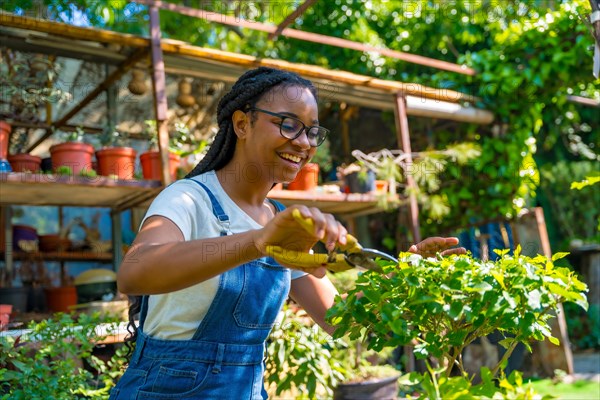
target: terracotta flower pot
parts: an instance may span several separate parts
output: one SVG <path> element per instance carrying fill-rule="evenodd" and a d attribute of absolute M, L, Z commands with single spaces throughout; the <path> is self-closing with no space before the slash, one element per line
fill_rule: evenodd
<path fill-rule="evenodd" d="M 77 304 L 77 292 L 75 286 L 66 286 L 62 287 L 45 288 L 45 291 L 47 303 L 48 310 L 52 312 L 68 312 L 70 311 L 69 307 Z"/>
<path fill-rule="evenodd" d="M 22 154 L 8 155 L 8 160 L 14 172 L 31 172 L 35 173 L 39 172 L 41 163 L 41 157 L 35 156 L 28 154 L 24 153 Z"/>
<path fill-rule="evenodd" d="M 83 170 L 91 170 L 92 166 L 92 156 L 94 152 L 94 148 L 89 144 L 77 142 L 67 142 L 65 143 L 57 144 L 50 147 L 53 170 L 56 171 L 59 167 L 66 166 L 71 168 L 74 175 L 78 175 Z"/>
<path fill-rule="evenodd" d="M 287 189 L 290 190 L 306 190 L 304 191 L 312 190 L 318 185 L 319 165 L 315 163 L 308 163 L 300 170 L 293 181 L 288 184 Z"/>
<path fill-rule="evenodd" d="M 134 179 L 136 152 L 133 148 L 125 147 L 113 147 L 111 148 L 107 148 L 96 151 L 96 155 L 99 175 L 106 176 L 115 175 L 120 179 Z"/>
<path fill-rule="evenodd" d="M 10 320 L 10 315 L 12 312 L 12 308 L 13 308 L 12 304 L 0 304 L 0 331 L 6 329 Z"/>
<path fill-rule="evenodd" d="M 9 141 L 11 130 L 11 125 L 3 121 L 0 121 L 0 160 L 7 158 L 8 151 Z"/>
<path fill-rule="evenodd" d="M 142 167 L 142 171 L 144 179 L 153 180 L 161 180 L 161 176 L 160 153 L 157 151 L 150 151 L 140 155 L 140 162 Z M 177 179 L 177 169 L 180 163 L 180 159 L 179 155 L 173 153 L 169 153 L 169 170 L 172 181 Z"/>

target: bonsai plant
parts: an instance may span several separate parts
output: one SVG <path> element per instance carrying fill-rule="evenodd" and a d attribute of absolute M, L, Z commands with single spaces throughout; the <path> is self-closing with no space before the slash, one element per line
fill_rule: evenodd
<path fill-rule="evenodd" d="M 102 149 L 96 151 L 96 156 L 98 167 L 98 173 L 103 176 L 113 176 L 119 179 L 133 179 L 135 170 L 135 166 L 136 152 L 133 148 L 128 146 L 128 136 L 123 132 L 119 132 L 113 125 L 108 125 L 99 138 Z"/>
<path fill-rule="evenodd" d="M 427 359 L 428 372 L 422 374 L 412 373 L 404 379 L 404 383 L 416 384 L 420 398 L 438 399 L 455 398 L 462 393 L 463 398 L 492 398 L 515 395 L 515 390 L 523 390 L 518 370 L 506 379 L 501 368 L 517 344 L 522 342 L 530 349 L 529 341 L 547 339 L 556 344 L 559 340 L 552 336 L 549 324 L 551 313 L 561 302 L 569 301 L 587 309 L 586 286 L 569 269 L 556 267 L 553 262 L 567 254 L 559 252 L 550 260 L 542 256 L 532 258 L 521 255 L 518 247 L 512 257 L 507 250 L 498 253 L 501 257 L 496 261 L 478 261 L 467 255 L 453 256 L 441 259 L 425 258 L 409 253 L 402 253 L 398 265 L 381 262 L 385 274 L 366 272 L 359 276 L 354 287 L 345 299 L 338 297 L 327 318 L 336 328 L 334 338 L 348 335 L 352 339 L 368 339 L 368 347 L 377 350 L 417 343 L 413 350 L 417 358 Z M 506 338 L 499 343 L 508 350 L 493 368 L 481 370 L 482 383 L 473 385 L 473 377 L 465 369 L 462 358 L 463 348 L 476 339 L 487 335 L 496 330 L 500 331 Z"/>

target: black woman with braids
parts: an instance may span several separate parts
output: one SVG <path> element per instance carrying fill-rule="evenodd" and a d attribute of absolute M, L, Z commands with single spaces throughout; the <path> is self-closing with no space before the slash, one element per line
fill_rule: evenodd
<path fill-rule="evenodd" d="M 303 307 L 312 318 L 328 332 L 332 331 L 323 318 L 332 304 L 336 291 L 319 265 L 302 271 L 292 265 L 283 266 L 267 255 L 266 245 L 307 252 L 320 240 L 330 251 L 338 244 L 345 244 L 346 230 L 333 216 L 305 206 L 295 206 L 285 209 L 278 203 L 267 200 L 266 195 L 275 183 L 291 181 L 324 141 L 329 131 L 319 125 L 316 90 L 312 83 L 291 72 L 262 67 L 244 73 L 220 102 L 217 111 L 219 130 L 206 156 L 187 177 L 172 184 L 160 193 L 149 208 L 131 250 L 127 253 L 118 273 L 118 290 L 129 295 L 142 296 L 139 325 L 134 332 L 136 345 L 127 370 L 111 393 L 111 399 L 266 399 L 263 387 L 263 362 L 266 339 L 281 307 L 288 295 Z M 430 238 L 413 247 L 413 251 L 423 253 L 433 248 L 444 249 L 458 243 L 455 238 Z M 294 209 L 314 221 L 314 231 L 309 233 L 291 214 Z"/>

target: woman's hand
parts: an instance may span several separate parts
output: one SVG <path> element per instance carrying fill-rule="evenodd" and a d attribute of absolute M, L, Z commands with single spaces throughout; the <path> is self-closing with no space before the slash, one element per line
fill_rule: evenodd
<path fill-rule="evenodd" d="M 454 254 L 466 254 L 466 249 L 462 247 L 454 248 L 449 248 L 456 245 L 460 242 L 457 237 L 430 237 L 410 247 L 407 251 L 426 257 L 434 257 L 439 253 L 443 256 L 448 256 Z"/>
<path fill-rule="evenodd" d="M 285 250 L 292 250 L 307 254 L 319 240 L 324 243 L 328 251 L 333 251 L 337 244 L 344 245 L 346 241 L 347 230 L 330 214 L 322 213 L 319 209 L 302 206 L 292 206 L 277 214 L 273 220 L 256 232 L 254 243 L 257 248 L 263 255 L 267 255 L 267 246 L 277 246 Z M 303 270 L 319 277 L 324 276 L 326 269 L 316 263 L 314 268 L 302 268 L 290 264 L 285 266 L 290 268 Z M 312 220 L 312 229 L 309 229 L 292 216 L 296 208 L 304 218 Z"/>

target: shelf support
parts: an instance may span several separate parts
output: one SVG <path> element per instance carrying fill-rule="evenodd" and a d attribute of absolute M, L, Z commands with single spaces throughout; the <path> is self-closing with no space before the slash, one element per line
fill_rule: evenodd
<path fill-rule="evenodd" d="M 3 223 L 0 229 L 4 230 L 4 250 L 5 258 L 6 278 L 11 279 L 14 268 L 13 261 L 13 240 L 11 218 L 11 206 L 2 206 L 0 209 L 0 219 Z M 10 285 L 10 282 L 7 283 Z"/>
<path fill-rule="evenodd" d="M 151 50 L 152 70 L 153 96 L 156 119 L 156 125 L 158 137 L 158 144 L 161 162 L 162 182 L 166 187 L 171 181 L 169 170 L 169 135 L 167 125 L 167 114 L 168 108 L 166 90 L 165 66 L 161 44 L 161 35 L 159 13 L 158 8 L 154 5 L 149 6 L 149 14 Z"/>
<path fill-rule="evenodd" d="M 396 93 L 395 112 L 396 125 L 398 145 L 407 155 L 406 164 L 412 167 L 412 154 L 407 113 L 406 96 L 403 92 Z M 409 202 L 410 222 L 414 244 L 421 241 L 421 236 L 419 222 L 419 211 L 418 204 L 414 190 L 410 190 L 416 188 L 416 184 L 414 178 L 411 173 L 407 173 L 406 175 L 409 192 Z"/>
<path fill-rule="evenodd" d="M 111 210 L 112 233 L 113 249 L 113 264 L 115 271 L 118 271 L 123 258 L 122 249 L 122 243 L 121 220 L 121 213 Z"/>

